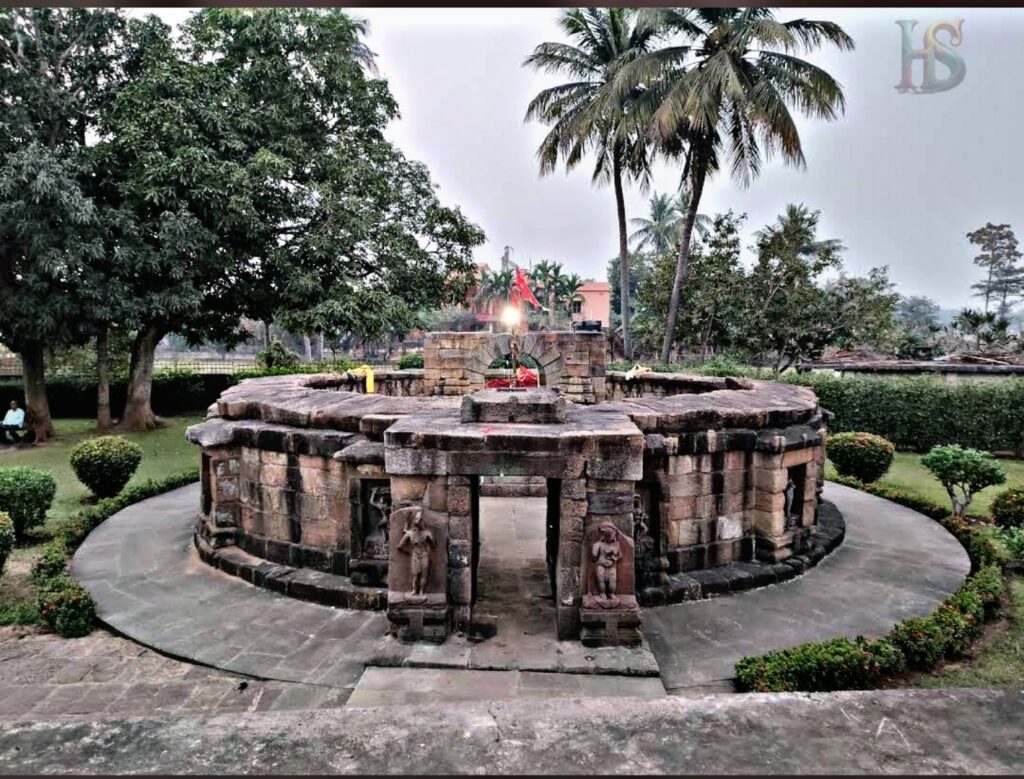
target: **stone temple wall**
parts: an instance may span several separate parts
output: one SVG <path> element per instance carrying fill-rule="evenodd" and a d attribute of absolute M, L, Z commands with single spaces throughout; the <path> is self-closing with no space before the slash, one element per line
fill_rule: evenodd
<path fill-rule="evenodd" d="M 521 354 L 533 357 L 540 366 L 542 385 L 548 388 L 560 390 L 568 400 L 582 404 L 602 402 L 606 396 L 605 368 L 608 348 L 607 337 L 601 332 L 536 331 L 521 336 Z M 509 334 L 492 334 L 484 332 L 437 332 L 427 334 L 424 349 L 423 392 L 428 395 L 464 395 L 484 388 L 489 366 L 494 360 L 506 357 L 512 351 Z"/>
<path fill-rule="evenodd" d="M 627 383 L 621 374 L 591 377 L 619 399 L 596 404 L 566 402 L 567 392 L 533 391 L 524 394 L 478 391 L 464 396 L 368 394 L 348 391 L 349 378 L 325 374 L 248 379 L 224 392 L 203 423 L 189 429 L 188 438 L 202 447 L 202 497 L 195 539 L 201 557 L 226 571 L 272 590 L 333 605 L 388 609 L 392 623 L 405 638 L 441 639 L 449 626 L 466 619 L 472 596 L 472 566 L 467 557 L 475 547 L 476 497 L 499 485 L 547 493 L 548 565 L 558 612 L 557 634 L 599 644 L 637 641 L 640 607 L 722 592 L 726 581 L 775 581 L 793 575 L 787 558 L 817 559 L 841 537 L 818 526 L 827 416 L 811 390 L 793 385 L 740 379 L 649 374 Z M 595 601 L 588 551 L 612 525 L 622 551 L 620 609 Z M 415 518 L 433 535 L 427 591 L 410 596 L 409 551 L 397 548 Z"/>

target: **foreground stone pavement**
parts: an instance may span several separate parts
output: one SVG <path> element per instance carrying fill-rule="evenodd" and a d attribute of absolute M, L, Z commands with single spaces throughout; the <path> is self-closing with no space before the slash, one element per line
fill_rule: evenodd
<path fill-rule="evenodd" d="M 791 694 L 648 699 L 602 698 L 334 709 L 317 711 L 232 714 L 186 714 L 91 721 L 0 722 L 0 773 L 103 773 L 126 772 L 188 773 L 255 772 L 300 773 L 576 773 L 1018 773 L 1024 769 L 1024 690 L 897 690 L 807 695 Z"/>

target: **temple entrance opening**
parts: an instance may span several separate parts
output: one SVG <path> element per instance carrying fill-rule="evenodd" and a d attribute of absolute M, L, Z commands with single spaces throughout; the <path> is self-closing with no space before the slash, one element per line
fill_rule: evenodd
<path fill-rule="evenodd" d="M 484 497 L 479 500 L 478 560 L 475 571 L 475 586 L 474 623 L 483 626 L 492 626 L 497 632 L 496 641 L 509 644 L 518 643 L 532 636 L 547 639 L 555 632 L 556 615 L 548 558 L 551 545 L 547 513 L 548 501 L 543 497 Z M 557 529 L 553 541 L 557 549 Z"/>

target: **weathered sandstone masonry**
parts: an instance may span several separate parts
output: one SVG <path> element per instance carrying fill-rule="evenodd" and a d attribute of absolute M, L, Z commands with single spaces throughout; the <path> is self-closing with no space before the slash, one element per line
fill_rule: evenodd
<path fill-rule="evenodd" d="M 571 393 L 563 386 L 524 391 L 476 390 L 464 395 L 368 395 L 347 390 L 351 382 L 338 375 L 292 376 L 247 380 L 227 391 L 188 437 L 202 447 L 202 502 L 195 542 L 203 558 L 262 587 L 339 606 L 386 609 L 394 631 L 401 639 L 443 641 L 451 630 L 471 627 L 479 562 L 479 496 L 490 483 L 521 483 L 547 495 L 547 563 L 559 637 L 595 645 L 634 644 L 640 640 L 641 606 L 704 596 L 739 586 L 780 580 L 816 560 L 842 536 L 833 524 L 819 522 L 826 417 L 811 390 L 789 384 L 649 373 L 629 383 L 620 375 L 580 377 L 590 382 L 588 392 Z M 601 394 L 618 398 L 596 403 L 571 402 Z M 422 373 L 424 389 L 435 366 L 431 357 Z M 571 334 L 591 349 L 590 334 Z M 377 387 L 409 386 L 397 380 Z"/>

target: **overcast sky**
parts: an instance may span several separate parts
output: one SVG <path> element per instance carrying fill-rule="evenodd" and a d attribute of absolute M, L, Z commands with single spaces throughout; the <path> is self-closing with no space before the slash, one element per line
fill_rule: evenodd
<path fill-rule="evenodd" d="M 968 303 L 969 285 L 979 277 L 965 233 L 989 221 L 1009 223 L 1024 233 L 1024 186 L 1021 140 L 1024 123 L 1024 9 L 783 9 L 780 18 L 823 18 L 839 22 L 856 41 L 855 52 L 822 51 L 810 57 L 841 81 L 847 96 L 846 116 L 833 123 L 799 119 L 807 170 L 788 169 L 776 161 L 747 189 L 721 174 L 705 190 L 701 211 L 710 214 L 730 209 L 747 214 L 745 245 L 790 202 L 801 202 L 822 212 L 822 237 L 840 238 L 846 246 L 845 264 L 852 274 L 886 264 L 901 293 L 929 295 L 948 308 Z M 445 203 L 456 204 L 486 231 L 488 240 L 476 257 L 495 266 L 506 244 L 520 266 L 548 258 L 583 276 L 605 279 L 607 260 L 618 251 L 612 190 L 592 188 L 589 166 L 540 178 L 534 154 L 546 128 L 522 122 L 527 103 L 539 90 L 559 80 L 521 67 L 522 60 L 540 42 L 562 39 L 556 25 L 557 9 L 357 9 L 351 13 L 370 21 L 369 44 L 400 106 L 402 117 L 389 128 L 389 136 L 410 157 L 427 163 Z M 956 89 L 934 94 L 900 94 L 901 35 L 897 19 L 915 19 L 914 46 L 921 47 L 924 28 L 937 21 L 963 19 L 963 42 L 956 51 L 966 63 L 966 78 Z M 654 189 L 674 192 L 680 170 L 662 165 L 655 173 Z M 647 197 L 635 189 L 627 194 L 627 217 L 646 216 Z M 185 10 L 158 11 L 169 23 L 182 20 Z"/>

